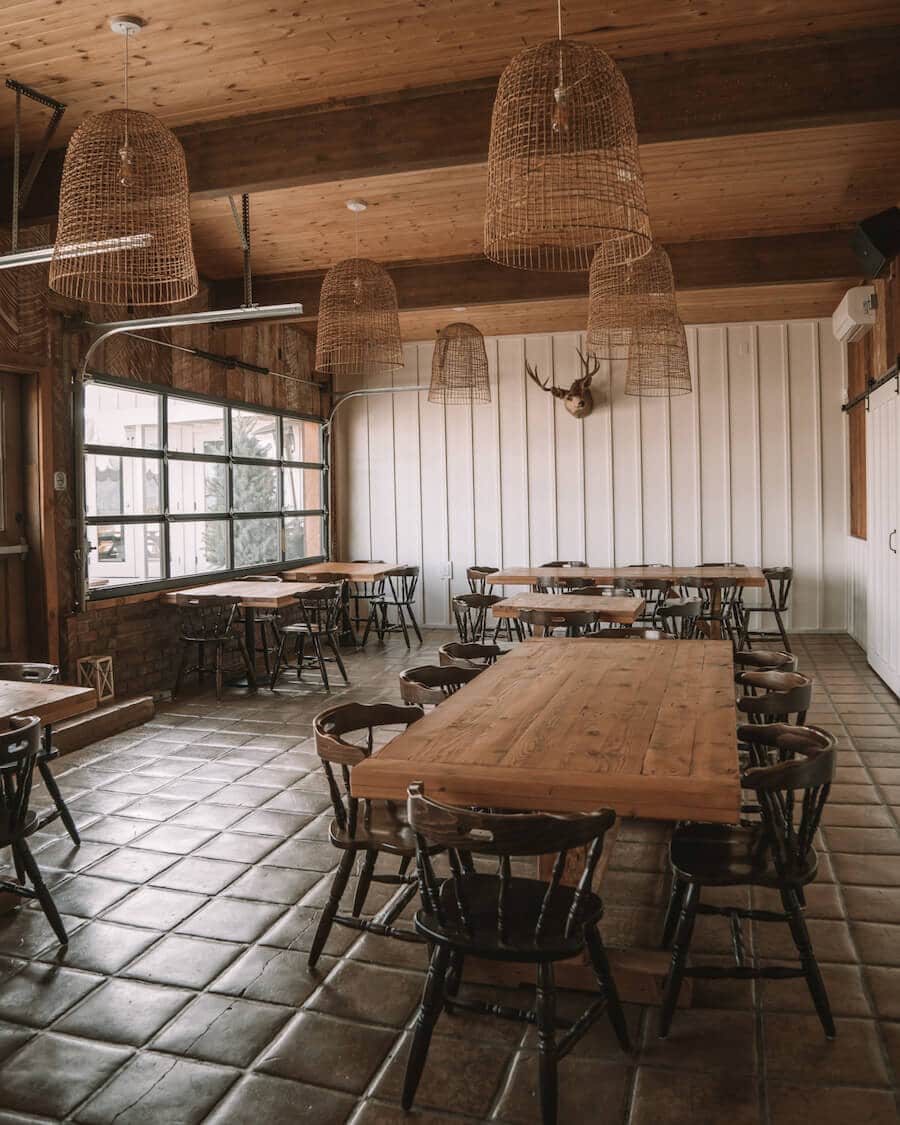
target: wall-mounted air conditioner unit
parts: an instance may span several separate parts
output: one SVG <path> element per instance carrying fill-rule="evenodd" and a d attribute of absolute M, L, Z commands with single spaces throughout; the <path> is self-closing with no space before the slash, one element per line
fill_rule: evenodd
<path fill-rule="evenodd" d="M 833 334 L 838 341 L 848 343 L 862 339 L 875 323 L 877 302 L 874 286 L 862 285 L 848 290 L 832 317 Z"/>

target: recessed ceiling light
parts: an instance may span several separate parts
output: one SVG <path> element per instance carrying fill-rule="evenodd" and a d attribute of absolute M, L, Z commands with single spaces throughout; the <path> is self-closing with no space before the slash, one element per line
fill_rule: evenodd
<path fill-rule="evenodd" d="M 364 201 L 357 199 L 351 199 L 346 201 L 346 206 L 349 211 L 356 213 L 360 213 L 366 211 L 369 205 Z"/>
<path fill-rule="evenodd" d="M 454 306 L 452 311 L 459 312 L 467 311 L 466 310 L 467 306 Z"/>

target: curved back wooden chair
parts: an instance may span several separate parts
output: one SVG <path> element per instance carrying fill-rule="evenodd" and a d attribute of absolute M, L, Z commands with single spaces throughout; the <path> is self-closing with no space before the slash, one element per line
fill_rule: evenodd
<path fill-rule="evenodd" d="M 696 639 L 699 635 L 697 623 L 703 608 L 703 603 L 698 599 L 675 599 L 656 604 L 655 611 L 655 619 L 659 624 L 664 632 L 671 637 L 679 639 Z"/>
<path fill-rule="evenodd" d="M 196 671 L 201 684 L 204 672 L 211 671 L 215 674 L 216 698 L 221 699 L 224 687 L 225 655 L 229 647 L 236 647 L 241 657 L 250 690 L 256 691 L 255 669 L 242 636 L 234 629 L 240 604 L 240 598 L 214 595 L 176 593 L 174 599 L 180 618 L 180 657 L 172 693 L 173 700 L 178 694 L 185 675 Z M 189 654 L 192 646 L 197 647 L 197 664 L 189 665 Z M 213 661 L 209 663 L 205 659 L 206 650 L 211 647 L 213 651 Z"/>
<path fill-rule="evenodd" d="M 302 680 L 303 667 L 310 667 L 319 670 L 325 690 L 330 691 L 327 662 L 333 660 L 336 664 L 345 683 L 349 683 L 345 667 L 340 652 L 339 627 L 343 610 L 343 579 L 338 584 L 324 586 L 320 589 L 296 595 L 300 615 L 298 620 L 282 627 L 280 641 L 269 687 L 274 690 L 284 659 L 284 652 L 288 638 L 294 638 L 296 646 L 295 655 L 298 682 Z M 312 650 L 309 656 L 305 656 L 305 645 L 308 640 Z M 326 656 L 323 645 L 327 645 L 332 654 L 331 658 Z"/>
<path fill-rule="evenodd" d="M 333 924 L 408 941 L 420 941 L 413 931 L 398 929 L 393 924 L 416 894 L 416 878 L 406 873 L 415 853 L 415 841 L 407 823 L 405 806 L 402 802 L 361 800 L 351 794 L 351 768 L 371 755 L 381 733 L 408 727 L 423 716 L 423 708 L 382 703 L 374 704 L 346 703 L 325 710 L 313 719 L 316 748 L 327 780 L 334 814 L 328 833 L 332 845 L 343 853 L 313 938 L 308 959 L 311 968 L 317 963 Z M 360 918 L 372 882 L 397 886 L 398 890 L 387 911 L 380 911 L 377 921 Z M 364 858 L 350 915 L 339 913 L 339 908 L 357 857 L 361 852 Z M 375 873 L 376 862 L 381 853 L 401 858 L 398 873 Z"/>
<path fill-rule="evenodd" d="M 778 650 L 766 650 L 762 649 L 750 650 L 742 649 L 734 654 L 734 661 L 736 676 L 746 670 L 769 671 L 783 671 L 796 672 L 798 668 L 798 661 L 796 655 Z"/>
<path fill-rule="evenodd" d="M 508 651 L 495 644 L 476 643 L 450 642 L 440 647 L 438 651 L 440 665 L 482 669 L 495 663 L 497 659 Z"/>
<path fill-rule="evenodd" d="M 698 618 L 698 626 L 707 636 L 719 632 L 722 638 L 731 640 L 736 652 L 738 648 L 740 636 L 740 620 L 738 610 L 740 587 L 733 578 L 707 578 L 694 575 L 677 578 L 673 584 L 679 586 L 684 597 L 691 598 L 699 597 L 703 604 L 702 611 Z M 706 567 L 712 567 L 719 564 L 702 564 Z"/>
<path fill-rule="evenodd" d="M 793 577 L 792 567 L 763 567 L 763 574 L 766 580 L 769 603 L 756 606 L 741 605 L 742 618 L 741 623 L 741 641 L 742 647 L 750 648 L 752 639 L 763 640 L 779 637 L 786 651 L 791 652 L 790 645 L 784 622 L 784 616 L 789 610 L 789 603 Z M 750 622 L 753 614 L 772 615 L 774 630 L 758 629 L 750 629 Z"/>
<path fill-rule="evenodd" d="M 593 613 L 582 611 L 528 609 L 519 610 L 518 620 L 523 627 L 530 632 L 538 629 L 539 635 L 552 636 L 555 629 L 565 629 L 568 638 L 587 634 L 596 622 L 596 617 Z"/>
<path fill-rule="evenodd" d="M 420 782 L 408 787 L 407 819 L 416 838 L 421 904 L 413 919 L 416 930 L 433 948 L 408 1060 L 401 1101 L 404 1110 L 412 1108 L 435 1025 L 442 1012 L 456 1009 L 517 1019 L 537 1026 L 540 1099 L 543 1123 L 557 1122 L 558 1063 L 605 1012 L 624 1051 L 630 1048 L 625 1020 L 598 926 L 604 907 L 591 886 L 606 834 L 616 819 L 611 809 L 578 815 L 488 813 L 438 804 L 426 797 Z M 522 962 L 535 965 L 537 989 L 533 1009 L 515 1009 L 480 1000 L 460 1000 L 457 995 L 467 956 L 502 962 Z M 575 1023 L 556 1018 L 554 963 L 586 953 L 597 977 L 600 994 Z M 532 857 L 556 852 L 548 880 L 511 876 L 512 857 Z M 448 850 L 451 878 L 438 880 L 430 858 L 434 848 Z M 465 859 L 475 853 L 497 861 L 497 871 L 479 873 Z M 581 856 L 580 870 L 573 886 L 562 881 L 568 864 L 576 864 Z"/>
<path fill-rule="evenodd" d="M 455 665 L 423 666 L 400 671 L 399 678 L 401 698 L 408 704 L 421 706 L 430 705 L 437 706 L 459 690 L 483 671 L 484 667 L 473 667 L 467 668 Z"/>
<path fill-rule="evenodd" d="M 68 943 L 66 930 L 27 842 L 28 837 L 45 827 L 51 817 L 39 817 L 30 807 L 33 772 L 42 748 L 40 720 L 33 716 L 22 716 L 9 719 L 9 729 L 0 733 L 0 848 L 11 848 L 16 881 L 0 877 L 0 891 L 26 898 L 36 898 L 60 942 L 64 945 Z"/>
<path fill-rule="evenodd" d="M 363 639 L 364 646 L 374 625 L 379 641 L 383 641 L 386 634 L 394 632 L 402 632 L 407 648 L 411 647 L 407 621 L 413 628 L 421 645 L 422 635 L 415 614 L 414 606 L 420 571 L 418 566 L 393 568 L 386 573 L 387 586 L 381 595 L 370 600 L 370 612 Z M 395 609 L 397 616 L 396 623 L 390 620 L 389 609 Z"/>
<path fill-rule="evenodd" d="M 795 672 L 767 671 L 745 671 L 736 676 L 736 682 L 746 693 L 737 700 L 738 711 L 752 723 L 764 724 L 779 723 L 791 723 L 804 727 L 812 696 L 813 682 L 811 678 Z"/>
<path fill-rule="evenodd" d="M 674 593 L 673 583 L 668 578 L 649 578 L 643 577 L 633 580 L 621 576 L 615 579 L 614 585 L 616 593 L 640 597 L 644 600 L 644 608 L 637 621 L 651 627 L 656 625 L 656 611 L 661 604 Z"/>
<path fill-rule="evenodd" d="M 498 572 L 499 567 L 489 567 L 474 565 L 467 568 L 466 577 L 471 594 L 484 594 L 487 592 L 486 587 L 486 579 L 488 575 Z"/>
<path fill-rule="evenodd" d="M 573 589 L 580 589 L 593 584 L 590 579 L 578 577 L 568 578 L 542 578 L 537 581 L 534 588 L 544 593 L 557 594 Z M 580 560 L 554 560 L 540 564 L 541 567 L 564 568 L 578 568 L 588 566 L 587 562 Z"/>
<path fill-rule="evenodd" d="M 758 824 L 739 826 L 684 823 L 675 828 L 670 847 L 673 886 L 663 934 L 664 947 L 674 939 L 671 967 L 666 982 L 659 1024 L 659 1037 L 667 1037 L 684 977 L 767 979 L 805 978 L 827 1039 L 836 1035 L 826 989 L 817 963 L 803 913 L 803 888 L 815 879 L 818 865 L 814 842 L 836 766 L 835 739 L 828 732 L 812 727 L 766 724 L 739 727 L 740 741 L 753 743 L 763 761 L 772 755 L 784 759 L 777 764 L 749 769 L 742 775 L 742 786 L 754 793 L 762 814 Z M 769 965 L 758 967 L 746 964 L 741 922 L 744 918 L 759 922 L 788 922 L 800 965 Z M 696 914 L 728 916 L 731 926 L 735 968 L 687 963 Z M 767 887 L 780 893 L 782 912 L 700 903 L 703 887 Z"/>
<path fill-rule="evenodd" d="M 67 806 L 51 769 L 50 762 L 59 756 L 52 744 L 52 724 L 44 724 L 42 731 L 41 748 L 36 761 L 41 778 L 54 804 L 56 814 L 44 820 L 45 825 L 58 815 L 61 819 L 73 843 L 79 845 L 81 841 L 75 822 Z M 0 681 L 40 683 L 59 683 L 60 673 L 58 666 L 50 663 L 26 662 L 0 663 Z"/>
<path fill-rule="evenodd" d="M 488 631 L 489 624 L 493 624 L 490 617 L 492 607 L 503 600 L 500 596 L 476 593 L 456 595 L 452 600 L 451 606 L 459 638 L 462 643 L 475 642 L 479 643 L 484 642 Z M 498 619 L 494 629 L 495 637 L 501 623 Z"/>

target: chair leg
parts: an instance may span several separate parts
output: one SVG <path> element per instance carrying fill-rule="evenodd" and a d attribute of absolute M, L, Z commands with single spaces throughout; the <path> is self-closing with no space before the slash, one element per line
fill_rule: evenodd
<path fill-rule="evenodd" d="M 313 939 L 308 957 L 308 964 L 311 969 L 316 965 L 326 942 L 332 926 L 334 917 L 338 910 L 341 898 L 351 875 L 355 858 L 355 852 L 349 850 L 344 852 L 333 880 L 327 903 L 323 910 Z"/>
<path fill-rule="evenodd" d="M 297 638 L 295 655 L 296 657 L 297 679 L 299 683 L 302 679 L 302 674 L 306 637 L 306 633 L 300 633 Z"/>
<path fill-rule="evenodd" d="M 25 841 L 21 840 L 18 845 L 23 865 L 40 904 L 47 919 L 63 946 L 68 944 L 67 934 L 55 904 L 44 882 L 37 864 Z"/>
<path fill-rule="evenodd" d="M 12 855 L 17 881 L 24 885 L 26 882 L 26 874 L 24 861 L 18 844 L 11 844 Z"/>
<path fill-rule="evenodd" d="M 780 610 L 774 609 L 774 616 L 784 649 L 788 653 L 792 652 Z"/>
<path fill-rule="evenodd" d="M 415 614 L 411 604 L 407 604 L 405 608 L 409 614 L 409 618 L 420 644 L 424 643 L 421 631 L 415 616 Z"/>
<path fill-rule="evenodd" d="M 175 679 L 171 693 L 173 701 L 177 697 L 180 692 L 185 668 L 188 657 L 188 646 L 183 640 L 180 644 L 180 649 Z"/>
<path fill-rule="evenodd" d="M 669 901 L 666 914 L 661 941 L 661 948 L 666 949 L 670 947 L 675 933 L 685 893 L 687 888 L 687 884 L 673 875 Z"/>
<path fill-rule="evenodd" d="M 38 759 L 38 767 L 41 777 L 70 837 L 76 845 L 80 845 L 81 841 L 75 823 L 59 789 L 51 770 L 49 761 Z"/>
<path fill-rule="evenodd" d="M 243 638 L 238 634 L 236 637 L 247 675 L 248 687 L 249 691 L 253 692 L 257 692 L 257 685 L 254 661 L 248 651 Z M 224 645 L 220 647 L 220 653 L 218 657 L 220 668 L 224 655 Z"/>
<path fill-rule="evenodd" d="M 451 954 L 448 973 L 445 982 L 445 1007 L 448 1012 L 452 1011 L 451 999 L 457 996 L 461 982 L 465 958 L 461 952 L 455 951 Z"/>
<path fill-rule="evenodd" d="M 836 1031 L 827 992 L 811 942 L 803 913 L 795 891 L 791 889 L 782 889 L 781 895 L 795 945 L 798 951 L 811 996 L 827 1039 L 835 1039 Z"/>
<path fill-rule="evenodd" d="M 363 648 L 367 644 L 373 621 L 374 619 L 376 623 L 376 632 L 377 630 L 377 604 L 371 604 L 363 636 L 362 643 Z"/>
<path fill-rule="evenodd" d="M 617 988 L 602 939 L 595 925 L 585 929 L 585 939 L 588 952 L 594 972 L 607 997 L 607 1013 L 621 1047 L 625 1052 L 630 1052 L 632 1048 L 625 1018 Z"/>
<path fill-rule="evenodd" d="M 660 1038 L 667 1038 L 683 980 L 699 899 L 699 887 L 692 882 L 688 887 L 683 902 L 678 927 L 676 932 L 672 959 L 666 983 L 660 1017 L 658 1034 Z"/>
<path fill-rule="evenodd" d="M 274 691 L 282 665 L 283 661 L 284 650 L 287 638 L 286 634 L 282 633 L 275 653 L 274 665 L 269 684 L 270 690 Z"/>
<path fill-rule="evenodd" d="M 553 967 L 548 961 L 538 964 L 535 1003 L 538 1041 L 539 1085 L 542 1125 L 557 1125 L 558 1081 L 557 1075 L 558 1063 L 555 1038 L 555 993 Z"/>
<path fill-rule="evenodd" d="M 330 687 L 325 659 L 322 651 L 321 642 L 321 638 L 319 634 L 313 633 L 311 639 L 314 651 L 314 655 L 317 660 L 324 687 L 326 691 L 330 692 Z"/>
<path fill-rule="evenodd" d="M 406 1112 L 411 1108 L 423 1071 L 434 1027 L 444 1005 L 444 983 L 450 956 L 447 945 L 440 944 L 435 947 L 427 973 L 422 999 L 414 1031 L 401 1097 L 401 1105 Z"/>
<path fill-rule="evenodd" d="M 264 661 L 264 665 L 267 679 L 270 679 L 271 674 L 268 639 L 268 626 L 266 620 L 259 622 L 259 628 L 262 645 L 262 652 Z"/>
<path fill-rule="evenodd" d="M 216 699 L 221 700 L 223 694 L 224 684 L 223 655 L 224 644 L 215 644 L 215 651 L 214 659 L 215 667 L 215 685 Z"/>
<path fill-rule="evenodd" d="M 336 663 L 345 683 L 349 683 L 349 681 L 344 663 L 340 652 L 340 648 L 339 644 L 331 633 L 325 635 L 329 645 L 333 653 Z"/>
<path fill-rule="evenodd" d="M 401 627 L 407 649 L 411 647 L 407 625 L 404 610 L 404 606 L 398 603 L 397 608 L 398 620 Z"/>
<path fill-rule="evenodd" d="M 377 851 L 373 850 L 366 851 L 358 881 L 351 914 L 355 917 L 360 917 L 370 886 L 377 858 Z"/>

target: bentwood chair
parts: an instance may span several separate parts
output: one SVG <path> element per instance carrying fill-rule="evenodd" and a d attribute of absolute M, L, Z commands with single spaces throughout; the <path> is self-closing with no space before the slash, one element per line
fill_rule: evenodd
<path fill-rule="evenodd" d="M 776 650 L 765 650 L 761 649 L 751 650 L 742 649 L 734 653 L 734 663 L 736 675 L 745 670 L 770 671 L 797 671 L 799 662 L 794 654 Z"/>
<path fill-rule="evenodd" d="M 738 732 L 739 741 L 753 744 L 760 759 L 774 754 L 785 759 L 777 764 L 749 769 L 742 775 L 742 786 L 754 793 L 760 808 L 760 822 L 739 826 L 686 823 L 675 827 L 670 846 L 673 885 L 663 933 L 663 947 L 674 943 L 659 1022 L 659 1037 L 667 1037 L 684 978 L 786 979 L 804 977 L 827 1039 L 836 1035 L 826 990 L 803 915 L 803 889 L 817 877 L 817 855 L 813 844 L 834 774 L 836 757 L 834 737 L 819 728 L 776 724 L 742 726 Z M 800 965 L 748 966 L 740 922 L 747 919 L 757 922 L 787 922 L 796 948 Z M 730 920 L 735 961 L 734 968 L 687 963 L 697 914 L 725 916 Z M 780 894 L 783 911 L 777 911 L 701 903 L 704 888 L 749 887 L 771 888 Z"/>
<path fill-rule="evenodd" d="M 0 733 L 0 848 L 11 848 L 17 882 L 0 878 L 0 891 L 25 898 L 36 898 L 62 945 L 69 943 L 61 918 L 27 842 L 28 837 L 45 826 L 49 818 L 41 818 L 29 806 L 34 768 L 42 751 L 40 720 L 36 717 L 11 717 L 8 730 Z"/>
<path fill-rule="evenodd" d="M 495 663 L 499 657 L 506 654 L 507 650 L 495 644 L 477 643 L 449 642 L 440 647 L 438 651 L 440 665 L 482 669 Z"/>
<path fill-rule="evenodd" d="M 463 667 L 456 665 L 444 665 L 442 666 L 424 666 L 400 671 L 399 680 L 401 697 L 407 704 L 420 706 L 431 705 L 438 705 L 480 674 L 484 667 Z"/>
<path fill-rule="evenodd" d="M 518 621 L 530 634 L 537 628 L 543 636 L 552 636 L 555 629 L 564 628 L 567 637 L 581 636 L 590 632 L 596 621 L 596 615 L 586 611 L 524 609 L 519 611 Z"/>
<path fill-rule="evenodd" d="M 737 707 L 740 713 L 746 716 L 749 722 L 758 724 L 789 723 L 805 727 L 807 712 L 811 704 L 813 681 L 808 677 L 795 672 L 763 671 L 746 671 L 736 676 L 736 682 L 745 692 L 737 701 Z"/>
<path fill-rule="evenodd" d="M 331 691 L 326 664 L 332 660 L 336 664 L 345 683 L 349 682 L 340 651 L 339 631 L 343 609 L 343 584 L 339 583 L 298 595 L 299 619 L 281 629 L 281 638 L 269 687 L 274 690 L 284 659 L 285 648 L 288 638 L 295 638 L 295 656 L 298 681 L 302 680 L 303 667 L 318 669 L 325 691 Z M 307 656 L 304 649 L 308 640 L 312 652 Z M 327 645 L 332 654 L 331 658 L 326 655 L 323 645 Z"/>
<path fill-rule="evenodd" d="M 767 639 L 779 637 L 786 651 L 791 652 L 790 644 L 785 628 L 783 616 L 789 609 L 789 602 L 794 570 L 789 567 L 769 567 L 762 570 L 766 580 L 769 599 L 769 605 L 748 606 L 742 604 L 741 641 L 743 647 L 751 648 L 751 639 Z M 776 630 L 750 629 L 751 614 L 771 614 Z"/>
<path fill-rule="evenodd" d="M 380 642 L 390 632 L 402 632 L 407 649 L 410 645 L 407 617 L 421 645 L 422 635 L 414 613 L 415 599 L 420 570 L 418 566 L 394 568 L 388 571 L 386 575 L 387 587 L 380 596 L 374 597 L 370 600 L 370 612 L 363 639 L 365 645 L 372 627 L 374 626 Z M 392 608 L 396 610 L 397 622 L 390 621 L 389 611 Z"/>
<path fill-rule="evenodd" d="M 571 578 L 543 578 L 535 583 L 535 588 L 543 593 L 558 594 L 571 589 L 579 589 L 593 584 L 591 580 L 579 577 Z M 587 562 L 580 560 L 554 560 L 540 564 L 541 567 L 554 568 L 578 568 L 588 566 Z"/>
<path fill-rule="evenodd" d="M 316 965 L 334 924 L 405 941 L 422 941 L 414 931 L 396 927 L 394 923 L 416 894 L 416 875 L 407 873 L 415 854 L 415 841 L 407 822 L 405 803 L 386 800 L 361 800 L 350 793 L 352 768 L 371 755 L 381 733 L 398 727 L 407 728 L 423 716 L 423 708 L 382 703 L 374 704 L 346 703 L 324 710 L 314 720 L 316 747 L 327 780 L 334 814 L 329 831 L 330 843 L 343 853 L 315 932 L 308 957 L 310 968 Z M 371 920 L 360 917 L 372 882 L 395 886 L 399 889 L 387 907 Z M 364 858 L 350 913 L 339 913 L 341 901 L 359 855 Z M 382 854 L 400 859 L 397 873 L 375 873 L 376 862 Z"/>
<path fill-rule="evenodd" d="M 50 762 L 59 756 L 52 744 L 52 724 L 44 724 L 42 731 L 41 748 L 37 757 L 36 764 L 44 785 L 54 804 L 56 812 L 49 818 L 44 818 L 44 824 L 48 823 L 58 815 L 62 821 L 73 842 L 77 845 L 81 844 L 80 836 L 71 813 L 66 804 L 51 769 Z M 59 668 L 54 664 L 27 662 L 25 663 L 0 663 L 0 681 L 42 683 L 58 683 L 60 678 Z"/>
<path fill-rule="evenodd" d="M 196 671 L 201 684 L 205 672 L 212 671 L 215 676 L 216 698 L 221 699 L 224 687 L 225 655 L 229 648 L 237 649 L 245 670 L 250 691 L 256 691 L 256 679 L 254 666 L 242 636 L 235 628 L 240 598 L 198 594 L 175 594 L 174 601 L 180 615 L 180 655 L 172 695 L 173 699 L 178 695 L 185 675 Z M 197 664 L 189 665 L 189 652 L 195 645 L 197 650 Z M 207 661 L 206 652 L 210 647 L 213 651 L 212 662 Z"/>
<path fill-rule="evenodd" d="M 535 1024 L 538 1032 L 538 1061 L 541 1120 L 546 1125 L 557 1123 L 558 1064 L 602 1015 L 607 1014 L 623 1051 L 630 1049 L 626 1023 L 598 926 L 603 912 L 602 900 L 590 888 L 606 835 L 616 819 L 611 809 L 578 815 L 491 813 L 441 805 L 427 798 L 420 783 L 410 785 L 406 816 L 416 841 L 421 903 L 414 917 L 414 928 L 433 948 L 412 1040 L 401 1097 L 404 1110 L 412 1108 L 436 1023 L 443 1012 L 473 1012 Z M 521 1009 L 480 1000 L 460 999 L 458 991 L 468 957 L 535 965 L 537 989 L 533 1008 Z M 556 1016 L 554 963 L 579 955 L 588 955 L 599 985 L 599 994 L 574 1024 Z M 512 857 L 533 857 L 557 852 L 548 880 L 511 876 Z M 430 857 L 437 848 L 448 850 L 451 878 L 438 880 Z M 562 883 L 567 855 L 574 862 L 583 849 L 582 871 L 575 886 Z M 474 854 L 490 857 L 498 863 L 497 871 L 478 873 L 465 858 Z"/>
<path fill-rule="evenodd" d="M 250 656 L 255 659 L 256 653 L 262 653 L 267 676 L 271 674 L 270 661 L 270 654 L 276 653 L 280 642 L 280 617 L 278 609 L 263 609 L 257 608 L 254 613 L 255 623 L 258 635 L 254 651 Z M 242 581 L 257 582 L 280 582 L 284 580 L 278 575 L 251 575 L 242 579 Z M 243 624 L 243 613 L 239 609 L 238 622 Z"/>

